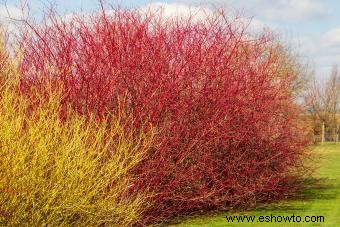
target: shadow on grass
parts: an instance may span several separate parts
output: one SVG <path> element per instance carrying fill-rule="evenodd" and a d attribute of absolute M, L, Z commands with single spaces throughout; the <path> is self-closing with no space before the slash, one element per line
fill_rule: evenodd
<path fill-rule="evenodd" d="M 238 216 L 245 215 L 260 215 L 277 214 L 282 215 L 299 214 L 303 215 L 316 214 L 323 215 L 329 219 L 333 224 L 339 223 L 339 219 L 336 218 L 336 211 L 339 202 L 340 180 L 338 174 L 340 163 L 340 145 L 327 144 L 315 147 L 310 158 L 307 162 L 307 165 L 316 170 L 307 177 L 295 183 L 301 186 L 300 190 L 293 197 L 280 200 L 276 200 L 266 203 L 257 203 L 245 210 L 243 209 L 238 209 L 218 210 L 197 214 L 192 214 L 188 216 L 177 217 L 173 219 L 165 225 L 159 225 L 162 226 L 178 226 L 175 224 L 184 224 L 180 226 L 190 225 L 188 226 L 225 226 L 225 215 L 232 215 Z"/>
<path fill-rule="evenodd" d="M 302 191 L 292 198 L 282 201 L 275 201 L 271 203 L 260 205 L 248 211 L 262 212 L 271 211 L 280 212 L 295 211 L 299 211 L 306 210 L 306 204 L 309 202 L 326 200 L 333 200 L 337 197 L 340 190 L 340 184 L 336 180 L 327 178 L 309 178 L 305 179 Z"/>
<path fill-rule="evenodd" d="M 174 218 L 169 222 L 160 223 L 155 226 L 174 226 L 189 220 L 197 218 L 202 218 L 202 214 L 205 217 L 224 217 L 228 214 L 240 215 L 247 214 L 255 212 L 267 213 L 299 213 L 305 211 L 308 207 L 310 203 L 308 202 L 319 201 L 328 201 L 334 200 L 337 196 L 340 189 L 340 184 L 336 180 L 327 178 L 315 178 L 312 177 L 304 179 L 303 184 L 303 189 L 294 197 L 290 199 L 273 201 L 272 203 L 265 203 L 261 205 L 259 204 L 255 207 L 244 210 L 240 209 L 222 210 L 215 210 L 206 212 L 203 214 L 198 212 L 190 215 L 181 216 Z"/>
<path fill-rule="evenodd" d="M 305 185 L 305 190 L 301 193 L 300 198 L 300 199 L 307 200 L 318 200 L 316 199 L 323 200 L 329 200 L 333 199 L 337 197 L 337 192 L 339 192 L 340 190 L 340 186 L 336 180 L 334 179 L 322 178 L 318 178 L 320 179 L 308 179 L 308 183 L 307 181 Z"/>

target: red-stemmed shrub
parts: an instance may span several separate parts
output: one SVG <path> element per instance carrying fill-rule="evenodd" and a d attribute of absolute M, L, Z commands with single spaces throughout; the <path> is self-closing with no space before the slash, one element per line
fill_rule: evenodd
<path fill-rule="evenodd" d="M 28 86 L 38 86 L 46 80 L 55 79 L 62 81 L 64 85 L 63 103 L 72 105 L 81 114 L 95 113 L 99 119 L 122 108 L 130 117 L 128 122 L 131 127 L 145 127 L 146 121 L 158 129 L 156 148 L 150 151 L 146 160 L 134 170 L 139 180 L 131 189 L 136 190 L 147 188 L 154 192 L 152 209 L 144 215 L 147 222 L 189 212 L 221 208 L 246 207 L 261 201 L 268 201 L 289 195 L 296 185 L 291 184 L 300 174 L 297 170 L 301 167 L 301 161 L 304 156 L 304 148 L 308 142 L 303 135 L 298 119 L 299 111 L 292 101 L 291 85 L 297 75 L 296 70 L 284 64 L 285 53 L 283 48 L 268 31 L 257 34 L 248 29 L 242 18 L 231 18 L 223 12 L 217 11 L 212 14 L 207 13 L 204 20 L 193 20 L 194 16 L 182 19 L 165 19 L 153 12 L 143 13 L 136 10 L 114 9 L 106 12 L 102 10 L 94 15 L 76 16 L 63 20 L 52 12 L 41 25 L 26 24 L 27 32 L 20 40 L 24 58 L 21 63 L 23 91 Z"/>

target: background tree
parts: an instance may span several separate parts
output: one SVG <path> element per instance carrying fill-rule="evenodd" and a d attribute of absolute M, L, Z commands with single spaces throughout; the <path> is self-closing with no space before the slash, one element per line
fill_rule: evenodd
<path fill-rule="evenodd" d="M 319 81 L 314 77 L 313 82 L 309 90 L 307 98 L 308 108 L 307 110 L 311 115 L 313 119 L 313 127 L 316 134 L 320 134 L 317 132 L 321 130 L 323 124 L 326 132 L 330 135 L 326 139 L 336 140 L 334 139 L 339 130 L 339 122 L 340 100 L 340 74 L 338 68 L 335 64 L 332 69 L 330 77 L 323 83 Z"/>

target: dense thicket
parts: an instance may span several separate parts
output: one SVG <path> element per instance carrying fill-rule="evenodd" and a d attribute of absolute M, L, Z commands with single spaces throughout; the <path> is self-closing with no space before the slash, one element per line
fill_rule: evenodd
<path fill-rule="evenodd" d="M 55 89 L 50 86 L 41 86 L 38 91 L 32 86 L 28 96 L 19 90 L 19 77 L 17 65 L 5 50 L 4 43 L 0 39 L 0 226 L 100 226 L 104 224 L 112 226 L 127 226 L 135 223 L 139 223 L 145 210 L 149 207 L 148 192 L 143 190 L 133 194 L 128 192 L 128 188 L 135 180 L 129 172 L 140 163 L 146 152 L 150 149 L 153 134 L 134 133 L 125 129 L 118 116 L 110 120 L 104 120 L 99 123 L 91 116 L 82 116 L 71 110 L 67 110 L 67 117 L 61 118 L 61 86 Z"/>
<path fill-rule="evenodd" d="M 22 37 L 23 59 L 21 66 L 23 91 L 32 86 L 40 86 L 48 79 L 62 81 L 65 87 L 62 98 L 64 104 L 71 104 L 74 109 L 84 115 L 97 114 L 98 120 L 123 108 L 129 118 L 128 125 L 137 128 L 143 127 L 147 131 L 146 121 L 158 129 L 155 149 L 149 152 L 145 160 L 134 170 L 138 175 L 138 180 L 130 189 L 137 190 L 151 189 L 155 194 L 153 206 L 145 216 L 146 221 L 158 219 L 188 212 L 216 208 L 245 207 L 260 201 L 267 201 L 288 195 L 295 186 L 291 182 L 300 174 L 296 170 L 300 167 L 307 141 L 298 120 L 299 111 L 292 101 L 291 86 L 297 75 L 297 70 L 284 64 L 287 53 L 269 32 L 257 34 L 248 30 L 243 20 L 234 18 L 220 11 L 208 15 L 203 20 L 185 19 L 165 19 L 152 12 L 147 14 L 136 11 L 112 10 L 107 12 L 102 11 L 92 16 L 76 16 L 63 21 L 54 14 L 48 15 L 44 25 L 27 24 L 29 33 Z"/>

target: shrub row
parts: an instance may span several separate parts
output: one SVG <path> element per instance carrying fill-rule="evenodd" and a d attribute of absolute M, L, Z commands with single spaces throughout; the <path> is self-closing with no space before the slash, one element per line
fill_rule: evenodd
<path fill-rule="evenodd" d="M 70 110 L 64 119 L 60 119 L 61 103 L 61 87 L 55 90 L 45 86 L 44 91 L 31 89 L 29 98 L 20 92 L 18 81 L 19 77 L 16 64 L 12 62 L 2 46 L 0 53 L 0 187 L 0 226 L 100 226 L 104 224 L 115 226 L 127 226 L 139 221 L 141 216 L 148 207 L 147 197 L 148 193 L 144 190 L 134 194 L 127 194 L 128 187 L 134 183 L 134 178 L 128 174 L 142 159 L 151 144 L 152 134 L 141 133 L 139 137 L 132 137 L 132 132 L 126 131 L 120 121 L 116 119 L 99 123 L 90 115 L 86 118 Z"/>
<path fill-rule="evenodd" d="M 270 201 L 287 196 L 299 186 L 295 181 L 301 174 L 300 169 L 304 155 L 304 147 L 308 144 L 298 119 L 299 109 L 293 102 L 291 87 L 297 75 L 297 69 L 285 64 L 286 52 L 269 31 L 255 34 L 248 29 L 243 20 L 234 18 L 220 11 L 207 15 L 204 20 L 182 19 L 166 19 L 153 12 L 144 13 L 134 10 L 111 9 L 88 16 L 75 16 L 66 20 L 51 11 L 43 23 L 36 25 L 28 22 L 19 42 L 24 54 L 21 64 L 21 92 L 28 94 L 32 88 L 39 90 L 50 80 L 55 88 L 61 83 L 64 87 L 61 99 L 62 107 L 70 105 L 74 111 L 90 119 L 94 115 L 99 122 L 124 110 L 124 129 L 148 132 L 150 125 L 157 128 L 153 148 L 148 150 L 144 160 L 132 170 L 139 177 L 130 185 L 129 193 L 139 193 L 151 189 L 153 205 L 144 214 L 144 221 L 148 223 L 186 213 L 221 208 L 248 207 L 260 201 Z M 61 113 L 67 117 L 67 110 Z"/>

